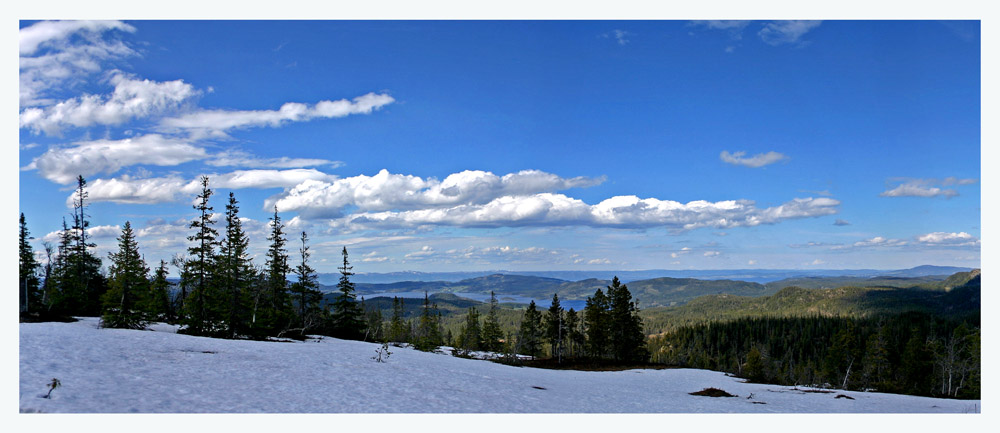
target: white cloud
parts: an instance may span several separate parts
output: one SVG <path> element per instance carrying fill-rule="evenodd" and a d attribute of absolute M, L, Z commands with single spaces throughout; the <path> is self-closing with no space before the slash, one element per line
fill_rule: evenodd
<path fill-rule="evenodd" d="M 109 81 L 115 87 L 111 95 L 85 95 L 67 100 L 42 108 L 30 107 L 21 111 L 19 118 L 19 128 L 26 128 L 37 134 L 43 132 L 48 135 L 59 135 L 64 127 L 86 127 L 96 125 L 119 125 L 131 120 L 165 112 L 177 108 L 183 103 L 199 94 L 191 85 L 179 80 L 164 82 L 137 79 L 118 72 L 112 75 Z"/>
<path fill-rule="evenodd" d="M 109 201 L 118 203 L 151 204 L 177 201 L 183 198 L 182 193 L 192 197 L 201 191 L 200 176 L 188 180 L 177 175 L 149 178 L 140 178 L 124 175 L 118 178 L 106 179 L 98 179 L 88 182 L 87 190 L 91 202 Z M 335 177 L 313 169 L 292 169 L 288 170 L 242 170 L 219 174 L 205 174 L 209 179 L 209 187 L 213 189 L 285 188 L 312 180 L 327 180 Z M 68 207 L 72 202 L 72 194 L 67 199 Z M 301 220 L 296 220 L 296 224 L 302 224 Z"/>
<path fill-rule="evenodd" d="M 889 239 L 879 236 L 877 236 L 870 239 L 855 242 L 852 246 L 856 248 L 881 247 L 894 247 L 906 245 L 908 242 L 898 239 Z"/>
<path fill-rule="evenodd" d="M 798 20 L 790 20 L 788 21 L 773 21 L 765 25 L 758 33 L 759 37 L 766 43 L 773 45 L 789 44 L 798 42 L 803 35 L 820 25 L 822 21 Z"/>
<path fill-rule="evenodd" d="M 748 20 L 697 20 L 695 21 L 690 21 L 688 25 L 695 27 L 703 27 L 712 30 L 720 30 L 727 31 L 733 40 L 738 40 L 742 39 L 742 31 L 752 22 Z M 726 52 L 730 52 L 736 48 L 735 47 L 727 47 Z"/>
<path fill-rule="evenodd" d="M 385 256 L 379 256 L 376 251 L 372 251 L 367 253 L 362 256 L 361 262 L 375 263 L 379 263 L 389 261 L 389 258 Z"/>
<path fill-rule="evenodd" d="M 291 158 L 287 157 L 269 158 L 262 158 L 241 150 L 232 149 L 213 155 L 211 159 L 205 160 L 206 164 L 214 166 L 227 166 L 261 168 L 300 168 L 316 166 L 331 166 L 335 168 L 343 166 L 344 162 L 313 158 Z"/>
<path fill-rule="evenodd" d="M 64 184 L 73 183 L 78 175 L 86 177 L 99 173 L 113 173 L 126 166 L 140 164 L 164 166 L 172 166 L 207 157 L 205 150 L 185 141 L 164 137 L 155 133 L 141 137 L 118 140 L 101 140 L 78 142 L 69 147 L 52 148 L 34 160 L 26 169 L 37 169 L 42 176 L 55 182 Z"/>
<path fill-rule="evenodd" d="M 498 176 L 490 172 L 468 170 L 450 175 L 442 181 L 431 178 L 425 179 L 415 176 L 389 173 L 386 169 L 373 176 L 360 175 L 329 182 L 319 181 L 304 182 L 267 200 L 267 206 L 276 205 L 282 210 L 295 211 L 312 216 L 323 216 L 338 215 L 347 206 L 355 206 L 364 211 L 375 211 L 453 206 L 464 204 L 484 204 L 506 195 L 524 195 L 539 192 L 591 186 L 602 182 L 603 178 L 588 178 L 584 177 L 566 178 L 535 170 L 529 170 Z"/>
<path fill-rule="evenodd" d="M 543 225 L 578 225 L 627 228 L 664 227 L 683 230 L 706 227 L 727 228 L 772 224 L 788 219 L 811 217 L 836 213 L 839 201 L 827 198 L 796 199 L 776 207 L 757 209 L 752 201 L 747 200 L 711 202 L 695 201 L 684 204 L 672 201 L 653 199 L 640 199 L 634 196 L 619 196 L 610 198 L 595 205 L 588 205 L 580 200 L 560 194 L 542 193 L 528 196 L 503 196 L 484 204 L 464 204 L 448 208 L 425 209 L 352 214 L 346 218 L 350 223 L 371 226 L 403 227 L 428 224 L 470 227 L 489 227 Z"/>
<path fill-rule="evenodd" d="M 71 84 L 80 82 L 90 75 L 101 71 L 101 63 L 136 55 L 137 53 L 114 36 L 121 32 L 135 32 L 136 28 L 119 21 L 43 21 L 19 30 L 19 100 L 22 107 L 41 105 L 52 103 L 47 97 L 52 92 Z"/>
<path fill-rule="evenodd" d="M 333 101 L 327 100 L 321 101 L 311 106 L 301 103 L 286 103 L 277 110 L 205 110 L 188 113 L 177 117 L 163 119 L 160 123 L 160 127 L 168 131 L 188 131 L 195 137 L 224 137 L 226 130 L 255 127 L 278 127 L 290 122 L 306 121 L 318 118 L 336 118 L 356 114 L 368 114 L 396 100 L 387 94 L 368 93 L 350 100 L 344 99 Z"/>
<path fill-rule="evenodd" d="M 954 197 L 959 195 L 956 189 L 948 188 L 941 188 L 944 186 L 967 185 L 976 183 L 977 179 L 960 179 L 953 177 L 949 177 L 944 179 L 926 178 L 899 178 L 889 180 L 902 183 L 879 194 L 883 197 L 931 197 L 942 196 L 948 198 Z"/>
<path fill-rule="evenodd" d="M 926 245 L 943 246 L 977 246 L 982 242 L 977 238 L 965 232 L 954 233 L 942 232 L 935 232 L 922 235 L 917 237 L 918 242 Z"/>
<path fill-rule="evenodd" d="M 761 154 L 757 154 L 751 157 L 744 157 L 746 152 L 742 151 L 731 153 L 723 150 L 720 154 L 720 159 L 724 162 L 735 165 L 741 165 L 749 167 L 757 168 L 774 163 L 789 158 L 783 154 L 773 151 Z"/>
<path fill-rule="evenodd" d="M 407 253 L 404 257 L 408 259 L 421 259 L 436 254 L 433 248 L 427 245 L 423 245 L 420 250 L 409 253 Z"/>
<path fill-rule="evenodd" d="M 721 252 L 717 251 L 707 251 L 702 255 L 705 257 L 717 257 L 721 255 Z"/>
<path fill-rule="evenodd" d="M 618 44 L 623 46 L 630 42 L 628 38 L 629 36 L 634 35 L 634 33 L 619 29 L 615 29 L 610 32 L 600 35 L 604 38 L 614 38 Z"/>

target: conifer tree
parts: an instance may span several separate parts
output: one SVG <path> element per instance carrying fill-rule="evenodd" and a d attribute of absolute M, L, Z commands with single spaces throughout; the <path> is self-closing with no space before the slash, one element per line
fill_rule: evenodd
<path fill-rule="evenodd" d="M 148 303 L 149 284 L 148 277 L 149 270 L 139 253 L 137 244 L 130 222 L 126 221 L 121 234 L 118 239 L 119 245 L 118 253 L 110 253 L 111 264 L 109 268 L 109 290 L 105 293 L 103 301 L 104 311 L 101 320 L 101 327 L 112 328 L 143 329 L 147 320 L 147 313 L 144 308 Z"/>
<path fill-rule="evenodd" d="M 585 335 L 581 329 L 581 325 L 578 313 L 571 307 L 566 313 L 565 322 L 565 333 L 566 331 L 565 343 L 570 357 L 574 357 L 578 355 L 583 348 L 585 341 Z"/>
<path fill-rule="evenodd" d="M 390 320 L 389 333 L 388 337 L 390 341 L 402 343 L 408 341 L 408 326 L 403 319 L 403 303 L 399 298 L 394 296 L 393 299 L 392 315 Z"/>
<path fill-rule="evenodd" d="M 425 290 L 425 295 L 422 312 L 418 322 L 416 331 L 413 337 L 413 344 L 418 350 L 429 351 L 436 349 L 441 343 L 442 337 L 440 333 L 440 316 L 438 315 L 436 303 L 431 305 L 427 292 Z"/>
<path fill-rule="evenodd" d="M 39 282 L 38 273 L 40 266 L 35 258 L 34 251 L 29 241 L 31 238 L 26 225 L 24 213 L 20 213 L 19 224 L 19 284 L 20 312 L 35 312 L 40 310 L 41 298 L 41 294 L 39 290 Z"/>
<path fill-rule="evenodd" d="M 605 357 L 610 351 L 610 335 L 609 330 L 610 326 L 609 307 L 609 301 L 602 290 L 598 288 L 593 297 L 587 298 L 583 316 L 583 320 L 586 331 L 586 351 L 590 357 L 601 358 Z"/>
<path fill-rule="evenodd" d="M 554 294 L 552 302 L 547 312 L 544 325 L 546 338 L 550 343 L 551 354 L 561 363 L 563 348 L 563 343 L 566 333 L 564 321 L 564 311 L 560 304 L 557 294 Z"/>
<path fill-rule="evenodd" d="M 320 313 L 319 303 L 322 298 L 322 292 L 318 291 L 319 284 L 315 270 L 309 266 L 308 261 L 310 254 L 307 244 L 308 238 L 304 230 L 300 237 L 301 245 L 299 250 L 300 256 L 300 264 L 293 270 L 299 280 L 291 285 L 291 290 L 298 306 L 298 315 L 303 333 L 319 325 Z"/>
<path fill-rule="evenodd" d="M 271 232 L 267 240 L 271 242 L 266 255 L 267 288 L 263 308 L 261 308 L 261 319 L 260 324 L 263 331 L 270 335 L 279 335 L 288 329 L 294 319 L 294 312 L 288 290 L 287 275 L 290 271 L 287 253 L 285 249 L 286 240 L 283 230 L 284 226 L 281 222 L 276 205 L 271 219 Z"/>
<path fill-rule="evenodd" d="M 82 304 L 77 306 L 78 314 L 93 315 L 101 314 L 101 297 L 107 289 L 107 284 L 100 272 L 101 264 L 100 258 L 90 252 L 89 248 L 95 248 L 96 244 L 87 241 L 87 229 L 89 225 L 86 200 L 90 197 L 86 190 L 87 181 L 80 175 L 77 179 L 78 185 L 74 195 L 73 204 L 74 208 L 73 217 L 74 224 L 72 228 L 74 234 L 73 238 L 75 242 L 70 248 L 70 253 L 68 259 L 72 270 L 71 277 L 68 281 L 71 291 L 75 293 L 74 297 L 78 298 Z"/>
<path fill-rule="evenodd" d="M 353 267 L 349 265 L 348 254 L 345 246 L 342 251 L 343 264 L 339 269 L 341 276 L 337 286 L 339 293 L 333 304 L 332 321 L 333 336 L 348 339 L 357 339 L 361 337 L 363 332 L 363 313 L 356 302 L 355 287 L 349 277 L 355 273 L 350 272 Z"/>
<path fill-rule="evenodd" d="M 362 298 L 361 306 L 365 314 L 365 336 L 364 341 L 369 341 L 386 342 L 386 335 L 383 324 L 383 317 L 380 308 L 365 308 L 364 298 Z"/>
<path fill-rule="evenodd" d="M 480 325 L 479 314 L 475 307 L 469 307 L 465 323 L 461 329 L 457 346 L 464 351 L 477 351 L 481 349 L 482 334 Z"/>
<path fill-rule="evenodd" d="M 169 292 L 171 283 L 167 280 L 168 270 L 166 261 L 161 260 L 160 264 L 154 272 L 154 276 L 150 283 L 149 288 L 148 305 L 147 310 L 150 314 L 151 320 L 172 321 L 173 317 L 171 310 L 171 305 Z"/>
<path fill-rule="evenodd" d="M 489 310 L 483 322 L 482 329 L 482 339 L 483 345 L 482 349 L 488 351 L 497 353 L 502 351 L 504 334 L 499 323 L 498 316 L 498 301 L 493 291 L 491 291 L 490 306 Z"/>
<path fill-rule="evenodd" d="M 616 361 L 637 362 L 648 362 L 649 354 L 646 346 L 642 323 L 638 308 L 626 286 L 621 284 L 617 277 L 613 277 L 612 286 L 607 286 L 607 296 L 609 300 L 609 325 L 608 332 L 611 337 L 610 344 L 613 357 Z"/>
<path fill-rule="evenodd" d="M 242 222 L 238 216 L 239 208 L 234 193 L 230 192 L 225 214 L 226 222 L 225 236 L 219 245 L 219 250 L 215 262 L 216 267 L 212 282 L 221 298 L 220 307 L 225 325 L 225 335 L 231 339 L 247 332 L 250 319 L 250 284 L 254 276 L 254 269 L 249 256 L 249 239 L 242 227 Z"/>
<path fill-rule="evenodd" d="M 525 312 L 519 329 L 518 344 L 523 352 L 533 358 L 540 356 L 542 349 L 542 340 L 544 333 L 542 326 L 542 317 L 533 300 L 531 300 Z"/>
<path fill-rule="evenodd" d="M 189 224 L 189 228 L 194 229 L 196 233 L 186 238 L 195 244 L 187 249 L 189 258 L 185 261 L 185 270 L 181 273 L 183 287 L 190 288 L 191 292 L 183 299 L 184 317 L 183 323 L 187 325 L 187 332 L 198 335 L 203 335 L 219 331 L 213 327 L 212 321 L 216 314 L 211 308 L 217 304 L 210 282 L 214 270 L 218 231 L 212 227 L 216 221 L 211 218 L 213 209 L 208 203 L 213 192 L 209 187 L 209 178 L 203 175 L 200 179 L 202 189 L 193 208 L 198 211 L 198 217 Z"/>

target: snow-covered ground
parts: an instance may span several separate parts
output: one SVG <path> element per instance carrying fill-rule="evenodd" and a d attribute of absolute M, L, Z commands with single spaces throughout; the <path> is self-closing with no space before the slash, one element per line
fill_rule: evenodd
<path fill-rule="evenodd" d="M 19 407 L 21 412 L 118 413 L 257 413 L 398 413 L 779 413 L 979 413 L 980 402 L 849 391 L 818 393 L 787 387 L 746 383 L 718 372 L 691 369 L 637 370 L 614 372 L 560 371 L 517 367 L 393 347 L 386 363 L 373 361 L 378 344 L 324 338 L 305 342 L 267 342 L 222 340 L 174 334 L 174 327 L 160 324 L 147 331 L 100 329 L 96 318 L 86 318 L 74 323 L 20 323 Z M 708 387 L 720 388 L 739 397 L 717 398 L 688 395 Z M 48 399 L 43 398 L 53 377 L 62 383 Z"/>

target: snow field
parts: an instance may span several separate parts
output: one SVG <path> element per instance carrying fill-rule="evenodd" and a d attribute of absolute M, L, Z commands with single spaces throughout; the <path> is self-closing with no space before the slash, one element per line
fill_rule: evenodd
<path fill-rule="evenodd" d="M 158 323 L 145 331 L 100 329 L 96 317 L 73 323 L 20 323 L 19 404 L 20 412 L 67 413 L 978 413 L 981 402 L 847 391 L 816 393 L 790 387 L 746 383 L 719 372 L 692 369 L 634 370 L 615 372 L 562 371 L 517 367 L 390 346 L 391 355 L 384 364 L 372 359 L 379 344 L 326 338 L 301 342 L 270 342 L 214 339 L 175 334 L 175 327 Z M 709 387 L 720 388 L 739 397 L 717 398 L 688 395 Z M 62 382 L 49 399 L 43 398 L 53 377 Z M 854 398 L 834 398 L 842 394 Z"/>

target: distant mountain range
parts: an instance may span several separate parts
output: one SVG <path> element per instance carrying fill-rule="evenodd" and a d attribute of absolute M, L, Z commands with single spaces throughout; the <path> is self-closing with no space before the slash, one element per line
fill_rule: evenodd
<path fill-rule="evenodd" d="M 379 284 L 403 282 L 454 282 L 491 275 L 529 276 L 548 278 L 565 281 L 578 281 L 590 279 L 609 279 L 615 275 L 623 282 L 651 279 L 662 277 L 681 278 L 693 278 L 707 280 L 729 279 L 760 283 L 764 283 L 791 278 L 826 276 L 847 276 L 869 278 L 879 276 L 914 277 L 933 276 L 945 276 L 960 272 L 968 272 L 973 268 L 924 265 L 908 269 L 894 270 L 861 269 L 849 270 L 819 269 L 815 270 L 797 269 L 747 269 L 725 270 L 657 270 L 603 271 L 519 271 L 496 270 L 459 272 L 428 272 L 408 271 L 385 273 L 358 273 L 351 277 L 353 282 Z M 321 273 L 319 277 L 320 284 L 335 285 L 341 275 L 337 273 Z"/>
<path fill-rule="evenodd" d="M 638 300 L 641 308 L 679 306 L 704 295 L 725 295 L 755 297 L 771 295 L 786 287 L 793 286 L 812 289 L 855 285 L 866 287 L 916 287 L 935 288 L 950 275 L 947 271 L 957 269 L 956 273 L 970 270 L 965 268 L 924 266 L 905 270 L 877 271 L 841 271 L 839 276 L 812 276 L 787 278 L 765 285 L 757 282 L 734 279 L 707 279 L 662 277 L 634 280 L 626 282 L 634 299 Z M 581 301 L 612 284 L 610 279 L 588 278 L 574 281 L 542 276 L 511 274 L 492 274 L 453 281 L 402 281 L 387 283 L 355 282 L 357 294 L 369 298 L 380 296 L 421 297 L 424 292 L 431 294 L 449 293 L 464 296 L 478 295 L 478 300 L 494 291 L 502 301 L 526 303 L 533 299 L 541 305 L 556 293 L 565 301 Z M 326 292 L 336 291 L 335 286 L 325 284 L 321 289 Z M 777 275 L 784 271 L 756 271 Z M 878 276 L 868 277 L 866 272 L 876 272 Z M 733 271 L 698 271 L 720 273 Z M 640 271 L 654 273 L 659 271 Z"/>

